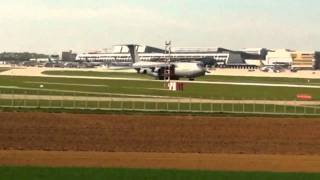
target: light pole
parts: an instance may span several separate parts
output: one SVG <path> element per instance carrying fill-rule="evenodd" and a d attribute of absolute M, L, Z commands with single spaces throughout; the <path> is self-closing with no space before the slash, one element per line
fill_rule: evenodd
<path fill-rule="evenodd" d="M 166 76 L 167 74 L 168 83 L 170 83 L 171 77 L 171 41 L 166 41 L 165 44 L 165 52 L 167 67 L 167 71 Z M 165 80 L 167 79 L 165 78 L 164 78 Z"/>

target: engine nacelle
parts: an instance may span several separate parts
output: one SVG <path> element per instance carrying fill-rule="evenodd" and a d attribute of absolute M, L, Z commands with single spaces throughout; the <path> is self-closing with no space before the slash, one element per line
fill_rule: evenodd
<path fill-rule="evenodd" d="M 158 76 L 158 73 L 152 69 L 150 68 L 139 68 L 141 69 L 136 69 L 139 74 L 145 74 L 156 77 Z"/>
<path fill-rule="evenodd" d="M 141 74 L 147 74 L 151 71 L 150 70 L 149 68 L 142 68 L 138 70 L 138 73 Z"/>
<path fill-rule="evenodd" d="M 162 69 L 160 68 L 155 68 L 154 71 L 156 73 L 157 73 Z"/>

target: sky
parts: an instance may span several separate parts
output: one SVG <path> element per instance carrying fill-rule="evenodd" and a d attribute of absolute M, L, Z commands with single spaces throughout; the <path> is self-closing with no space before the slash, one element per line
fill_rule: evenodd
<path fill-rule="evenodd" d="M 186 47 L 221 47 L 236 49 L 258 47 L 275 48 L 286 48 L 304 50 L 320 50 L 320 0 L 314 0 L 179 0 L 66 0 L 0 0 L 0 52 L 27 51 L 43 53 L 60 53 L 65 50 L 73 50 L 77 53 L 100 50 L 118 44 L 133 43 L 163 47 L 166 40 L 172 40 L 173 46 Z"/>

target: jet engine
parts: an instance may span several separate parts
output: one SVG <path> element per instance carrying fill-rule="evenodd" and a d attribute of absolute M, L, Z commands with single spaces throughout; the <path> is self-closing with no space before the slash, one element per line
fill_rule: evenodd
<path fill-rule="evenodd" d="M 147 68 L 142 68 L 140 69 L 139 69 L 138 73 L 141 74 L 149 74 L 147 73 L 151 70 Z"/>
<path fill-rule="evenodd" d="M 145 68 L 140 68 L 142 69 L 138 69 L 137 72 L 140 74 L 145 74 L 155 77 L 159 76 L 158 75 L 158 73 L 159 69 Z"/>

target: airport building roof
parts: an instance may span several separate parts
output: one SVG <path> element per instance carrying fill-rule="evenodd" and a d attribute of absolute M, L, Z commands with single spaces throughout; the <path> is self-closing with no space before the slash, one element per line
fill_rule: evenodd
<path fill-rule="evenodd" d="M 172 52 L 177 53 L 208 53 L 217 52 L 219 51 L 219 47 L 173 47 L 171 50 Z"/>
<path fill-rule="evenodd" d="M 164 50 L 160 48 L 149 46 L 144 46 L 138 45 L 137 48 L 137 52 L 140 53 L 164 53 Z M 129 47 L 128 49 L 127 45 L 116 45 L 115 47 L 114 45 L 111 51 L 113 53 L 129 53 Z"/>

